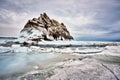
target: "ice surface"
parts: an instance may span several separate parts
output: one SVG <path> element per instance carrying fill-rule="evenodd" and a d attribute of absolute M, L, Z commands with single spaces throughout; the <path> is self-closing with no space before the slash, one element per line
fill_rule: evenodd
<path fill-rule="evenodd" d="M 7 53 L 11 51 L 11 48 L 10 47 L 6 47 L 0 46 L 0 54 L 5 53 Z"/>
<path fill-rule="evenodd" d="M 34 54 L 20 53 L 11 53 L 11 55 L 4 55 L 0 56 L 0 74 L 11 73 L 16 72 L 20 72 L 25 70 L 25 71 L 30 69 L 34 67 L 32 66 L 38 65 L 39 63 L 39 65 L 44 63 L 45 60 L 50 60 L 48 59 L 54 58 L 57 56 L 51 53 L 50 55 L 50 53 L 38 54 Z"/>
<path fill-rule="evenodd" d="M 71 41 L 73 40 L 69 41 L 65 40 L 67 41 L 43 41 L 38 43 L 38 44 L 51 45 L 49 44 L 60 45 L 93 45 L 97 44 L 101 45 L 111 43 L 116 43 L 114 42 L 109 42 L 95 41 Z"/>
<path fill-rule="evenodd" d="M 17 53 L 25 53 L 30 52 L 30 51 L 29 47 L 21 47 L 21 46 L 17 44 L 18 45 L 12 45 L 11 49 L 12 47 L 12 52 Z"/>
<path fill-rule="evenodd" d="M 36 69 L 40 68 L 36 65 L 43 65 L 46 60 L 50 61 L 49 60 L 57 57 L 59 55 L 57 55 L 53 53 L 58 53 L 62 54 L 63 53 L 74 54 L 78 54 L 78 57 L 85 55 L 85 56 L 91 53 L 97 56 L 94 56 L 100 59 L 106 58 L 108 60 L 113 59 L 118 60 L 119 60 L 120 52 L 120 43 L 116 42 L 106 42 L 84 41 L 43 41 L 38 43 L 40 45 L 36 46 L 31 46 L 27 47 L 23 46 L 20 46 L 20 44 L 14 44 L 10 47 L 6 47 L 0 46 L 0 76 L 4 74 L 6 74 L 25 71 L 29 71 L 34 68 Z M 82 46 L 73 47 L 69 46 L 65 47 L 55 47 L 54 45 L 59 46 L 64 45 L 82 45 Z M 107 46 L 102 47 L 96 46 L 98 47 L 94 46 L 95 45 L 103 45 L 106 44 L 112 44 Z M 88 47 L 87 47 L 83 45 L 94 45 Z M 49 45 L 53 45 L 53 46 L 49 47 L 47 46 Z M 42 45 L 46 45 L 42 47 L 39 46 Z M 4 43 L 6 41 L 4 41 L 0 43 Z M 118 44 L 116 45 L 111 45 L 113 44 Z M 78 64 L 77 62 L 74 64 Z M 112 57 L 114 56 L 115 58 Z M 116 58 L 117 55 L 117 59 Z"/>

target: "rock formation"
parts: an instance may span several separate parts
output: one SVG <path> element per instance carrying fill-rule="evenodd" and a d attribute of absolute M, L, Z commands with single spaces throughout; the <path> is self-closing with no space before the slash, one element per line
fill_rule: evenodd
<path fill-rule="evenodd" d="M 44 40 L 48 41 L 59 40 L 72 40 L 73 38 L 70 34 L 65 25 L 63 24 L 65 23 L 60 23 L 57 21 L 53 19 L 50 19 L 46 13 L 40 14 L 40 17 L 36 18 L 31 19 L 33 20 L 28 20 L 28 21 L 24 27 L 21 31 L 20 34 L 20 38 L 27 40 L 38 41 Z"/>

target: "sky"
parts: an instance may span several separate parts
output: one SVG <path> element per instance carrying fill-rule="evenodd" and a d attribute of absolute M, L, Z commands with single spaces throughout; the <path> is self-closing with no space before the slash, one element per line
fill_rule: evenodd
<path fill-rule="evenodd" d="M 0 0 L 0 36 L 3 37 L 7 37 L 15 36 L 15 37 L 19 36 L 20 30 L 23 29 L 24 26 L 28 20 L 33 18 L 36 17 L 36 18 L 40 16 L 41 13 L 46 12 L 50 18 L 58 20 L 59 22 L 63 22 L 67 27 L 71 34 L 75 39 L 76 40 L 120 40 L 120 0 Z"/>

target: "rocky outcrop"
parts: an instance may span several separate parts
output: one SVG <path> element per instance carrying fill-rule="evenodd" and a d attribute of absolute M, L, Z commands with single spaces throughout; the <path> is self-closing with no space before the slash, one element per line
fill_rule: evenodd
<path fill-rule="evenodd" d="M 40 14 L 40 17 L 36 18 L 31 19 L 33 20 L 28 20 L 28 21 L 24 27 L 21 31 L 20 34 L 20 38 L 26 39 L 27 40 L 38 41 L 45 40 L 49 41 L 58 40 L 72 40 L 73 38 L 70 34 L 65 25 L 63 24 L 65 23 L 60 23 L 57 21 L 53 19 L 50 19 L 46 13 Z"/>

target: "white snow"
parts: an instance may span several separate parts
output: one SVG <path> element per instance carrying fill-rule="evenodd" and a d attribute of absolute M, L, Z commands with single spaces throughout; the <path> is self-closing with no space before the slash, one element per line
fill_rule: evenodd
<path fill-rule="evenodd" d="M 32 51 L 27 47 L 21 47 L 21 46 L 17 44 L 18 45 L 12 45 L 12 52 L 17 53 L 26 53 Z"/>
<path fill-rule="evenodd" d="M 120 46 L 108 46 L 105 48 L 107 49 L 100 53 L 103 55 L 103 54 L 106 55 L 116 56 L 120 56 Z"/>
<path fill-rule="evenodd" d="M 0 46 L 0 53 L 6 53 L 11 51 L 11 48 L 10 47 L 6 47 Z"/>
<path fill-rule="evenodd" d="M 21 43 L 26 42 L 32 39 L 39 38 L 43 38 L 42 34 L 43 35 L 48 35 L 47 31 L 43 28 L 39 28 L 39 30 L 37 30 L 33 28 L 33 29 L 25 31 L 23 31 L 21 32 L 17 41 L 19 41 Z"/>
<path fill-rule="evenodd" d="M 82 46 L 87 45 L 100 45 L 109 44 L 113 44 L 115 42 L 108 42 L 94 41 L 74 41 L 70 40 L 72 41 L 42 41 L 37 44 L 48 45 L 84 45 Z"/>
<path fill-rule="evenodd" d="M 29 39 L 40 38 L 38 37 L 42 38 L 42 35 L 43 33 L 37 30 L 32 30 L 31 32 L 33 33 L 27 36 L 29 37 L 26 37 Z"/>

